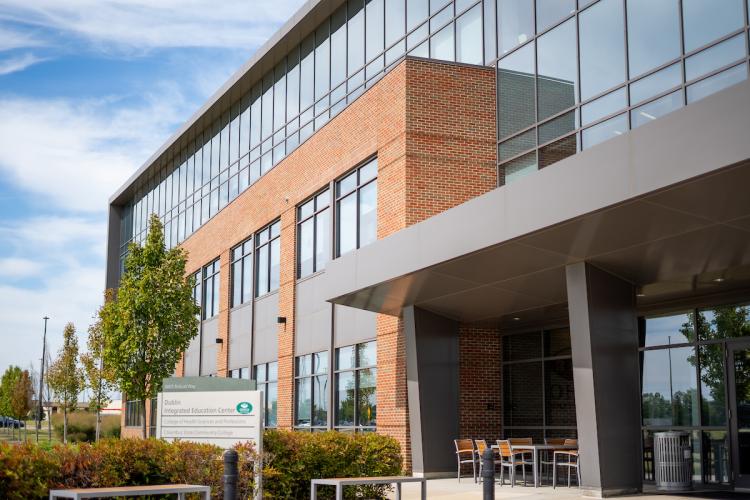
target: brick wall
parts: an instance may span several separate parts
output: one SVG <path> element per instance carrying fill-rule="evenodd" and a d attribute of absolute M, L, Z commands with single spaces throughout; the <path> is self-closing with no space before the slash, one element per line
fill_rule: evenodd
<path fill-rule="evenodd" d="M 271 221 L 281 217 L 281 270 L 279 296 L 279 315 L 286 317 L 286 324 L 279 324 L 279 377 L 278 426 L 290 429 L 293 419 L 294 305 L 295 298 L 296 240 L 295 207 L 316 191 L 370 157 L 378 156 L 378 238 L 382 238 L 488 191 L 497 186 L 495 115 L 495 78 L 493 69 L 408 58 L 401 63 L 286 158 L 181 244 L 189 253 L 187 272 L 193 273 L 218 256 L 221 260 L 219 335 L 225 341 L 217 347 L 217 371 L 220 376 L 227 376 L 229 340 L 230 249 Z M 378 361 L 377 390 L 378 409 L 377 422 L 378 431 L 395 437 L 402 444 L 407 470 L 411 461 L 407 401 L 405 342 L 402 321 L 398 318 L 381 315 L 377 318 Z M 177 373 L 182 373 L 180 362 Z"/>
<path fill-rule="evenodd" d="M 461 438 L 484 439 L 491 441 L 502 438 L 502 339 L 498 329 L 462 324 L 459 328 L 459 397 L 460 401 L 459 422 Z"/>

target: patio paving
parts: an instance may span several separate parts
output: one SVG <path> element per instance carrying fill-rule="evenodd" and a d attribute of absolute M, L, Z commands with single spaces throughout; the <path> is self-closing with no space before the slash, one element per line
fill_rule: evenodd
<path fill-rule="evenodd" d="M 559 487 L 555 489 L 548 486 L 536 488 L 517 485 L 512 488 L 508 485 L 501 486 L 497 484 L 495 488 L 495 499 L 500 500 L 533 500 L 553 498 L 559 500 L 578 500 L 583 498 L 577 488 Z M 482 485 L 474 483 L 471 478 L 464 479 L 459 483 L 455 478 L 449 479 L 433 479 L 427 481 L 427 499 L 451 499 L 482 500 Z M 688 494 L 665 494 L 653 492 L 647 492 L 642 494 L 627 497 L 642 500 L 676 500 L 721 499 L 731 500 L 745 498 L 749 498 L 748 493 L 716 492 L 692 492 Z M 403 485 L 402 494 L 402 500 L 420 500 L 419 484 L 412 483 Z M 392 494 L 390 498 L 396 498 Z"/>

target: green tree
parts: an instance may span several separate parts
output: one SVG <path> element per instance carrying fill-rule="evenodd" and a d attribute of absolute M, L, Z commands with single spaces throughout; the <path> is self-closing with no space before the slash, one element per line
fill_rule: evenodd
<path fill-rule="evenodd" d="M 57 358 L 50 366 L 47 375 L 47 381 L 51 389 L 56 395 L 63 410 L 64 417 L 63 424 L 63 441 L 67 444 L 67 432 L 68 412 L 75 411 L 78 401 L 78 397 L 84 386 L 83 373 L 78 363 L 79 359 L 79 352 L 78 341 L 73 323 L 68 323 L 65 327 L 63 345 L 60 350 Z"/>
<path fill-rule="evenodd" d="M 114 382 L 114 374 L 109 365 L 104 363 L 105 338 L 103 332 L 101 315 L 97 321 L 90 326 L 88 330 L 87 348 L 88 352 L 80 356 L 84 371 L 86 386 L 91 392 L 91 397 L 89 403 L 89 410 L 96 413 L 96 425 L 95 440 L 99 441 L 101 422 L 101 412 L 111 401 L 111 392 L 117 388 Z M 105 294 L 105 304 L 111 300 L 112 294 L 109 289 Z"/>
<path fill-rule="evenodd" d="M 32 400 L 34 392 L 31 378 L 28 370 L 24 370 L 16 380 L 11 392 L 11 416 L 19 420 L 26 420 L 32 407 Z M 26 432 L 26 426 L 23 431 Z"/>
<path fill-rule="evenodd" d="M 199 309 L 192 296 L 193 280 L 185 277 L 187 254 L 183 248 L 165 249 L 162 223 L 155 214 L 150 219 L 150 228 L 144 247 L 133 243 L 129 247 L 119 289 L 100 311 L 101 326 L 104 337 L 104 362 L 113 372 L 117 383 L 128 399 L 140 401 L 142 406 L 142 435 L 147 438 L 146 401 L 155 397 L 161 390 L 163 379 L 171 375 L 182 354 L 198 332 L 198 318 Z"/>
<path fill-rule="evenodd" d="M 15 389 L 18 381 L 21 377 L 22 371 L 20 367 L 16 366 L 10 366 L 5 371 L 0 382 L 0 415 L 15 418 L 13 412 L 13 402 Z M 12 426 L 12 432 L 15 433 L 15 428 Z"/>

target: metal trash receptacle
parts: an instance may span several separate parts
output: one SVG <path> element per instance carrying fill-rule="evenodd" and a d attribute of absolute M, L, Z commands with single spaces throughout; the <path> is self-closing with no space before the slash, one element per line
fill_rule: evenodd
<path fill-rule="evenodd" d="M 688 490 L 692 488 L 692 451 L 689 434 L 685 432 L 670 431 L 654 433 L 654 475 L 657 489 L 665 491 L 677 491 Z"/>

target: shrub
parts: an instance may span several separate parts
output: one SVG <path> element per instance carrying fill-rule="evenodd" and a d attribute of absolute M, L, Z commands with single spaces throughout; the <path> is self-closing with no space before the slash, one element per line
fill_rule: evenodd
<path fill-rule="evenodd" d="M 74 412 L 68 414 L 68 441 L 72 443 L 79 442 L 95 442 L 96 418 L 96 414 L 87 412 Z M 103 415 L 101 425 L 100 432 L 102 438 L 115 437 L 120 437 L 120 417 L 116 415 Z M 55 434 L 61 441 L 63 437 L 64 423 L 62 414 L 55 414 L 52 418 L 52 423 Z"/>
<path fill-rule="evenodd" d="M 58 444 L 51 447 L 42 447 L 29 443 L 11 445 L 0 442 L 0 498 L 11 500 L 45 498 L 50 488 L 97 487 L 174 483 L 204 484 L 210 486 L 215 499 L 223 497 L 223 473 L 222 450 L 216 446 L 186 442 L 169 443 L 154 439 L 104 439 L 97 443 Z M 395 475 L 400 473 L 402 464 L 398 443 L 390 437 L 374 434 L 349 435 L 335 432 L 315 433 L 269 430 L 264 433 L 264 492 L 266 498 L 309 499 L 310 479 L 317 477 L 330 477 Z M 252 498 L 254 484 L 253 467 L 256 454 L 248 444 L 235 446 L 240 455 L 240 498 Z M 386 487 L 347 489 L 346 497 L 384 498 Z M 320 498 L 333 498 L 333 492 L 321 490 Z"/>

